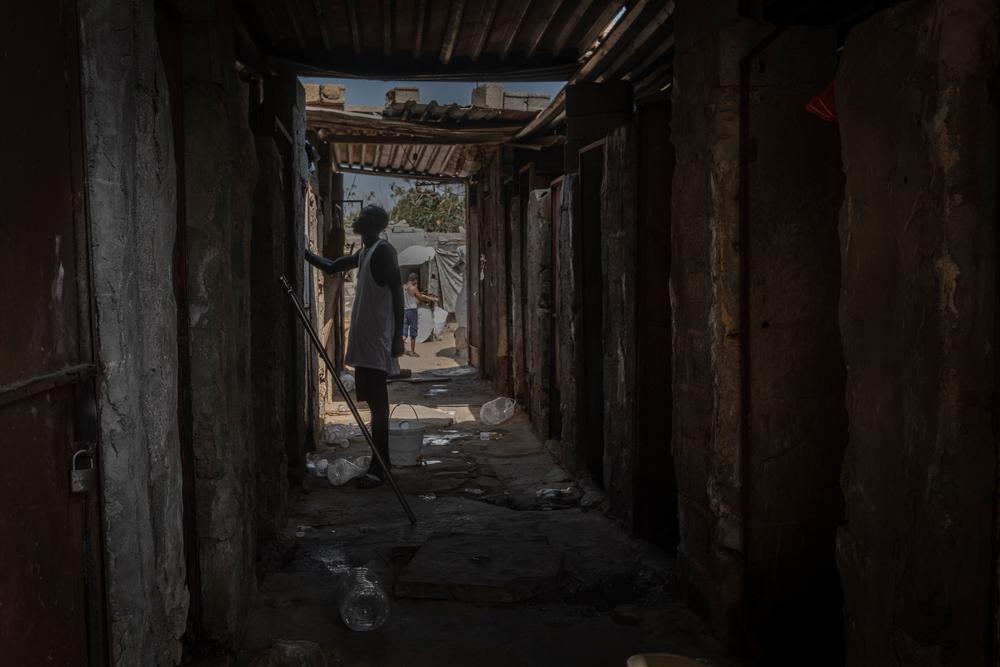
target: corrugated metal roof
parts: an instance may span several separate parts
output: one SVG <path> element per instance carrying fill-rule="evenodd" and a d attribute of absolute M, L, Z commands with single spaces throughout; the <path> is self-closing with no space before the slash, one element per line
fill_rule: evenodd
<path fill-rule="evenodd" d="M 263 57 L 303 75 L 314 74 L 390 79 L 515 80 L 564 80 L 578 68 L 579 60 L 625 3 L 619 0 L 239 0 L 237 6 L 246 33 Z"/>
<path fill-rule="evenodd" d="M 470 106 L 463 106 L 456 104 L 440 105 L 435 101 L 425 104 L 412 101 L 388 104 L 383 111 L 383 117 L 414 122 L 467 127 L 480 126 L 484 127 L 501 125 L 506 126 L 523 125 L 533 119 L 538 112 Z"/>
<path fill-rule="evenodd" d="M 331 146 L 331 160 L 340 172 L 360 172 L 433 179 L 459 179 L 467 177 L 478 169 L 482 146 L 505 143 L 514 137 L 537 113 L 468 106 L 408 103 L 388 105 L 380 115 L 370 113 L 311 106 L 306 109 L 308 127 Z"/>

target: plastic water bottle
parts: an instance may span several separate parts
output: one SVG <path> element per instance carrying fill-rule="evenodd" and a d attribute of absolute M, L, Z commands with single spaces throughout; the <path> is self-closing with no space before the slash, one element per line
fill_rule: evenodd
<path fill-rule="evenodd" d="M 348 572 L 343 591 L 343 596 L 340 607 L 341 616 L 346 626 L 355 631 L 370 631 L 381 627 L 388 618 L 388 598 L 376 574 L 364 567 L 353 568 Z"/>
<path fill-rule="evenodd" d="M 485 403 L 481 408 L 480 413 L 480 420 L 483 424 L 490 425 L 497 425 L 513 417 L 515 409 L 515 401 L 507 397 L 501 397 Z"/>

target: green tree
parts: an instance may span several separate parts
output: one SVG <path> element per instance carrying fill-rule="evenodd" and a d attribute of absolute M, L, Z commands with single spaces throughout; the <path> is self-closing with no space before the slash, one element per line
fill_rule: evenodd
<path fill-rule="evenodd" d="M 392 183 L 391 188 L 395 204 L 389 216 L 395 222 L 405 221 L 414 227 L 433 232 L 458 232 L 465 224 L 465 209 L 464 198 L 461 186 L 452 184 L 440 184 L 419 182 L 413 186 L 403 186 Z"/>

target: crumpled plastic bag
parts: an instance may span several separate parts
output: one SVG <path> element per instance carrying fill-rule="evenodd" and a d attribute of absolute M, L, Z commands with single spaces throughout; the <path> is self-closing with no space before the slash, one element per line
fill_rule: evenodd
<path fill-rule="evenodd" d="M 335 486 L 341 486 L 349 481 L 366 473 L 371 462 L 371 456 L 366 455 L 358 457 L 353 460 L 345 458 L 339 458 L 329 463 L 326 471 L 326 475 L 331 484 Z"/>
<path fill-rule="evenodd" d="M 347 447 L 351 444 L 349 440 L 352 436 L 360 435 L 361 431 L 357 425 L 339 424 L 325 424 L 323 428 L 322 437 L 323 441 L 329 445 L 336 445 L 342 447 Z"/>

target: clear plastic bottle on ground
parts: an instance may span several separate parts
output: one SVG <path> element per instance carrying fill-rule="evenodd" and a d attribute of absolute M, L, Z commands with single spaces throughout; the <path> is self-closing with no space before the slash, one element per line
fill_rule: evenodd
<path fill-rule="evenodd" d="M 480 421 L 487 425 L 497 425 L 513 417 L 515 409 L 515 401 L 507 397 L 501 397 L 485 403 L 481 408 L 480 413 Z"/>
<path fill-rule="evenodd" d="M 369 631 L 377 629 L 387 620 L 389 611 L 387 595 L 377 575 L 364 566 L 350 569 L 346 576 L 340 608 L 341 617 L 348 628 L 355 631 Z"/>

